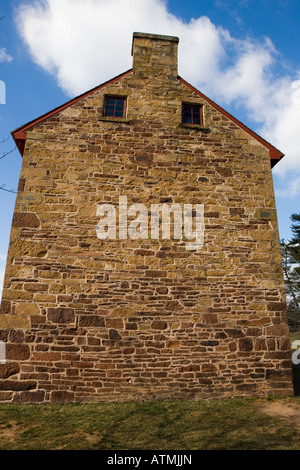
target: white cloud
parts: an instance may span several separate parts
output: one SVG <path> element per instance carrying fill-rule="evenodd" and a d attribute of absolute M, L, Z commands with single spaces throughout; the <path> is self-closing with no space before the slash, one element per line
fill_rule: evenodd
<path fill-rule="evenodd" d="M 85 91 L 131 68 L 132 62 L 130 55 L 132 36 L 134 31 L 174 35 L 179 36 L 179 74 L 213 99 L 222 105 L 241 107 L 255 127 L 255 130 L 287 155 L 274 169 L 275 173 L 285 176 L 291 170 L 296 178 L 300 172 L 300 84 L 296 80 L 300 75 L 300 70 L 295 71 L 293 78 L 282 69 L 280 56 L 269 38 L 263 38 L 257 41 L 247 38 L 243 40 L 235 38 L 227 30 L 215 25 L 205 16 L 185 22 L 167 11 L 166 3 L 162 0 L 43 0 L 21 6 L 15 17 L 21 36 L 26 44 L 34 61 L 55 76 L 59 84 L 69 95 L 73 96 Z"/>
<path fill-rule="evenodd" d="M 279 197 L 286 198 L 290 198 L 292 199 L 299 195 L 300 189 L 300 175 L 293 175 L 293 177 L 286 181 L 284 189 L 278 189 L 275 194 Z"/>
<path fill-rule="evenodd" d="M 7 53 L 5 48 L 0 48 L 0 62 L 11 62 L 13 59 L 13 57 Z"/>

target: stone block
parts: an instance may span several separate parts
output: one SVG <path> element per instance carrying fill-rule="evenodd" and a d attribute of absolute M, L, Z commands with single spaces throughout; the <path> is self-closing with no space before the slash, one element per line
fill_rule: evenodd
<path fill-rule="evenodd" d="M 94 315 L 81 315 L 79 318 L 79 326 L 84 327 L 93 328 L 97 328 L 104 327 L 105 325 L 105 323 L 103 317 Z"/>
<path fill-rule="evenodd" d="M 0 364 L 0 377 L 1 379 L 5 379 L 19 373 L 20 369 L 20 368 L 19 364 L 15 362 L 10 362 L 12 363 Z"/>
<path fill-rule="evenodd" d="M 27 192 L 23 191 L 24 192 L 19 192 L 17 195 L 16 201 L 17 203 L 34 204 L 39 204 L 43 202 L 44 198 L 43 194 L 34 192 L 32 191 Z"/>
<path fill-rule="evenodd" d="M 67 391 L 52 391 L 51 394 L 51 401 L 54 403 L 66 403 L 74 401 L 75 396 L 73 392 Z"/>
<path fill-rule="evenodd" d="M 13 241 L 10 245 L 9 250 L 9 256 L 19 256 L 44 257 L 47 253 L 47 249 L 44 244 L 39 242 L 29 241 L 21 239 L 18 239 Z M 28 275 L 32 274 L 32 267 L 20 267 L 19 269 L 21 273 L 23 269 L 27 269 Z M 18 269 L 18 266 L 14 266 L 15 269 Z M 19 276 L 22 277 L 24 276 Z"/>
<path fill-rule="evenodd" d="M 48 310 L 47 317 L 50 322 L 55 323 L 59 323 L 64 324 L 73 323 L 75 318 L 74 309 L 72 308 L 63 308 L 58 307 L 56 308 L 48 308 Z"/>
<path fill-rule="evenodd" d="M 23 213 L 19 213 L 15 212 L 13 217 L 12 226 L 13 227 L 18 227 L 39 228 L 40 226 L 40 221 L 36 214 L 34 213 L 25 212 Z"/>
<path fill-rule="evenodd" d="M 17 303 L 16 309 L 17 315 L 38 315 L 40 314 L 40 310 L 37 304 L 33 303 L 19 303 L 18 305 Z"/>
<path fill-rule="evenodd" d="M 15 403 L 40 403 L 44 401 L 45 396 L 45 392 L 43 391 L 25 391 L 21 392 L 18 392 L 14 394 L 12 402 Z"/>
<path fill-rule="evenodd" d="M 134 309 L 130 307 L 115 307 L 111 312 L 111 318 L 120 318 L 129 317 L 134 315 Z"/>
<path fill-rule="evenodd" d="M 13 343 L 12 344 L 8 343 L 7 345 L 6 343 L 6 356 L 7 360 L 19 360 L 21 361 L 29 359 L 30 355 L 30 350 L 28 345 L 27 344 L 23 344 Z"/>
<path fill-rule="evenodd" d="M 26 329 L 30 328 L 30 321 L 28 316 L 14 315 L 0 315 L 0 328 L 7 329 Z"/>

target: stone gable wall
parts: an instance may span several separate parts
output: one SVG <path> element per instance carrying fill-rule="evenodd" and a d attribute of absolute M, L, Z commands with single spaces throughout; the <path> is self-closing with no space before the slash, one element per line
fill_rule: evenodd
<path fill-rule="evenodd" d="M 6 364 L 0 364 L 0 401 L 45 402 L 170 399 L 195 399 L 240 396 L 292 395 L 291 364 L 285 298 L 275 203 L 269 154 L 266 148 L 178 80 L 174 73 L 156 75 L 155 80 L 141 67 L 40 123 L 28 131 L 12 227 L 0 318 L 0 339 L 6 343 Z M 205 243 L 199 251 L 188 251 L 183 240 L 146 239 L 100 240 L 96 237 L 97 205 L 105 203 L 118 205 L 119 196 L 127 196 L 128 204 L 141 203 L 148 207 L 157 203 L 204 204 Z M 127 117 L 118 121 L 102 117 L 104 95 L 127 96 Z M 183 101 L 203 104 L 204 125 L 202 129 L 181 125 L 181 105 Z"/>

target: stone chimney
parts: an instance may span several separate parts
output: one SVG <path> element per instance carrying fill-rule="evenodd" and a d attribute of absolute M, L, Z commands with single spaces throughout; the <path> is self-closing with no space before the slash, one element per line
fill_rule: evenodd
<path fill-rule="evenodd" d="M 178 72 L 178 59 L 177 55 L 179 38 L 177 37 L 135 32 L 133 35 L 132 49 L 133 63 L 133 73 L 137 75 L 146 76 L 157 76 L 171 78 L 177 78 Z"/>

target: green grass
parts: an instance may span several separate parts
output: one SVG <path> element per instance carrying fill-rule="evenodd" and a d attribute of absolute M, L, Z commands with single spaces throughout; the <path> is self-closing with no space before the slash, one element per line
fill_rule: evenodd
<path fill-rule="evenodd" d="M 236 450 L 281 450 L 300 449 L 300 434 L 299 423 L 263 413 L 260 406 L 272 403 L 293 407 L 300 413 L 300 396 L 284 399 L 236 399 L 193 402 L 188 401 L 180 402 L 109 403 L 53 405 L 22 405 L 0 404 L 0 450 L 179 450 L 217 450 L 221 449 Z"/>
<path fill-rule="evenodd" d="M 292 333 L 290 333 L 290 337 L 291 345 L 292 345 L 294 341 L 299 340 L 300 340 L 300 331 L 296 331 Z"/>
<path fill-rule="evenodd" d="M 254 398 L 202 401 L 123 403 L 74 404 L 60 405 L 0 404 L 0 450 L 171 450 L 300 450 L 300 365 L 293 365 L 295 397 L 262 399 Z M 291 341 L 300 340 L 300 332 L 296 332 L 291 335 Z"/>

